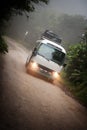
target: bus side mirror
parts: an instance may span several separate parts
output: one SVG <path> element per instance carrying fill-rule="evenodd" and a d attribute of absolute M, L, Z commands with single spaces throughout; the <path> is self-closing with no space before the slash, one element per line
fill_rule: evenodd
<path fill-rule="evenodd" d="M 34 57 L 37 53 L 37 48 L 34 48 L 33 53 Z"/>

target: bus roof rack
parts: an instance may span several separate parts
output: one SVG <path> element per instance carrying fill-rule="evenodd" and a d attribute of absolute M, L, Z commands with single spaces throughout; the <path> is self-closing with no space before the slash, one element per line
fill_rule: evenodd
<path fill-rule="evenodd" d="M 60 37 L 53 32 L 54 31 L 46 30 L 41 36 L 42 39 L 47 39 L 58 44 L 61 44 L 62 40 L 63 39 L 59 38 Z"/>

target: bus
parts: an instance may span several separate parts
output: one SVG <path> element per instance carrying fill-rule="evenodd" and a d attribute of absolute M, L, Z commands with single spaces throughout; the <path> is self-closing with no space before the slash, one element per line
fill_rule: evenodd
<path fill-rule="evenodd" d="M 37 43 L 37 44 L 33 50 L 31 56 L 28 56 L 27 60 L 26 61 L 26 66 L 27 72 L 33 71 L 31 72 L 41 75 L 45 77 L 49 80 L 53 81 L 58 79 L 60 73 L 63 67 L 65 67 L 66 63 L 65 65 L 66 50 L 60 45 L 60 42 L 59 44 L 53 41 L 54 40 L 48 40 L 50 39 L 43 37 L 45 38 L 41 38 L 41 39 L 36 41 Z"/>

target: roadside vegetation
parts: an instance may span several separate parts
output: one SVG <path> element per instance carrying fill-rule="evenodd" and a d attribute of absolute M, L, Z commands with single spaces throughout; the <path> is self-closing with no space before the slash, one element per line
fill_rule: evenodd
<path fill-rule="evenodd" d="M 67 56 L 68 62 L 67 60 L 67 65 L 62 76 L 64 80 L 65 84 L 66 84 L 70 87 L 67 88 L 69 88 L 72 93 L 73 91 L 73 93 L 78 100 L 86 106 L 87 106 L 87 32 L 85 32 L 84 36 L 82 38 L 81 42 L 77 44 L 70 46 L 68 51 Z"/>
<path fill-rule="evenodd" d="M 6 43 L 2 37 L 0 35 L 0 53 L 2 54 L 6 54 L 4 53 L 8 52 L 8 47 Z"/>

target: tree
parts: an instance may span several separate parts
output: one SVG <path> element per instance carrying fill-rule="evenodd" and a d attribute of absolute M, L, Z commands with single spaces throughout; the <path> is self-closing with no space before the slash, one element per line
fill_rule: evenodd
<path fill-rule="evenodd" d="M 4 53 L 8 52 L 8 47 L 3 38 L 0 36 L 0 53 L 6 54 Z"/>
<path fill-rule="evenodd" d="M 13 13 L 14 14 L 18 14 L 22 15 L 23 11 L 25 13 L 28 18 L 28 13 L 34 11 L 35 7 L 35 4 L 39 4 L 39 3 L 43 2 L 47 4 L 49 0 L 2 0 L 0 4 L 0 50 L 2 54 L 4 52 L 5 53 L 7 49 L 5 48 L 4 47 L 5 43 L 4 45 L 1 45 L 5 42 L 2 42 L 2 36 L 1 38 L 3 28 L 1 27 L 3 27 L 6 20 L 9 20 Z M 1 51 L 2 50 L 4 51 Z"/>
<path fill-rule="evenodd" d="M 66 71 L 65 69 L 67 78 L 71 83 L 72 84 L 74 85 L 69 87 L 72 89 L 71 90 L 73 91 L 75 96 L 85 105 L 87 106 L 87 31 L 84 35 L 84 39 L 82 36 L 82 40 L 81 43 L 79 43 L 70 47 L 67 56 L 68 54 L 68 61 Z"/>
<path fill-rule="evenodd" d="M 77 44 L 70 47 L 67 56 L 68 54 L 68 63 L 66 71 L 68 79 L 73 83 L 76 85 L 80 85 L 82 84 L 83 86 L 87 85 L 87 34 L 86 36 L 87 32 L 86 31 L 85 36 L 85 40 L 83 40 L 83 42 Z"/>
<path fill-rule="evenodd" d="M 82 41 L 80 42 L 87 44 L 87 32 L 86 32 L 82 34 Z"/>

